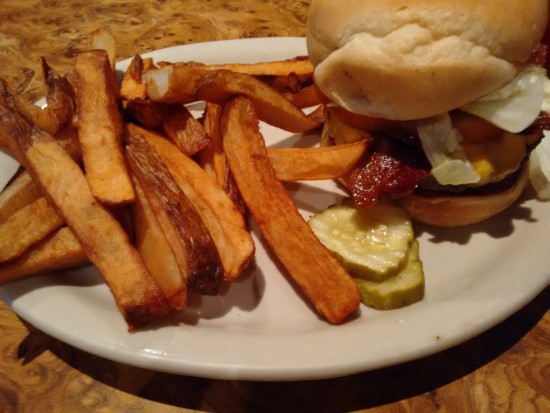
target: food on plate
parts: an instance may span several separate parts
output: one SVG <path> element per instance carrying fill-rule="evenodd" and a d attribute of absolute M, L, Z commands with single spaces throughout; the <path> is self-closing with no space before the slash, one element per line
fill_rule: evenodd
<path fill-rule="evenodd" d="M 186 284 L 191 291 L 201 294 L 214 295 L 218 293 L 223 277 L 223 269 L 217 249 L 202 219 L 183 192 L 176 183 L 162 159 L 158 154 L 141 135 L 135 134 L 127 137 L 127 143 L 125 148 L 126 158 L 133 175 L 139 183 L 172 250 Z"/>
<path fill-rule="evenodd" d="M 115 79 L 115 75 L 110 65 L 107 53 L 101 50 L 94 50 L 78 54 L 75 63 L 77 111 L 78 119 L 78 134 L 86 176 L 94 196 L 103 203 L 111 205 L 121 205 L 133 202 L 135 195 L 129 174 L 127 170 L 122 151 L 121 140 L 122 127 L 117 99 L 118 94 Z"/>
<path fill-rule="evenodd" d="M 352 276 L 359 288 L 362 302 L 369 306 L 384 310 L 402 307 L 421 300 L 424 292 L 424 277 L 422 265 L 419 256 L 419 247 L 414 235 L 412 223 L 408 214 L 405 210 L 393 202 L 385 200 L 368 209 L 356 207 L 350 199 L 333 205 L 312 215 L 307 221 L 314 233 L 341 263 Z"/>
<path fill-rule="evenodd" d="M 398 272 L 405 264 L 414 235 L 411 221 L 406 211 L 389 201 L 383 201 L 368 210 L 360 208 L 348 201 L 333 205 L 311 216 L 308 223 L 322 243 L 333 253 L 350 273 L 356 277 L 374 281 L 381 281 Z"/>
<path fill-rule="evenodd" d="M 292 148 L 268 148 L 268 157 L 275 171 L 277 178 L 282 181 L 314 180 L 335 179 L 342 177 L 348 173 L 357 163 L 369 145 L 369 141 L 365 140 L 361 140 L 347 144 L 332 146 L 304 148 L 290 147 Z"/>
<path fill-rule="evenodd" d="M 38 184 L 80 242 L 88 258 L 99 270 L 114 296 L 117 304 L 130 329 L 136 328 L 165 316 L 169 311 L 168 305 L 159 288 L 144 265 L 140 256 L 120 224 L 106 208 L 94 198 L 85 176 L 80 167 L 56 141 L 53 137 L 29 122 L 4 97 L 0 102 L 0 135 L 9 145 L 16 157 Z"/>
<path fill-rule="evenodd" d="M 41 197 L 18 210 L 7 218 L 4 222 L 0 223 L 0 262 L 6 262 L 18 257 L 32 246 L 37 243 L 62 226 L 64 222 L 62 218 L 58 215 L 56 211 L 44 197 Z"/>
<path fill-rule="evenodd" d="M 244 200 L 268 244 L 301 290 L 318 312 L 331 323 L 340 323 L 359 307 L 359 296 L 357 287 L 349 275 L 323 245 L 318 240 L 299 213 L 294 203 L 281 183 L 275 176 L 275 172 L 269 160 L 264 140 L 259 130 L 259 122 L 250 100 L 242 96 L 236 96 L 227 103 L 222 114 L 221 125 L 224 149 L 231 169 Z"/>
<path fill-rule="evenodd" d="M 174 309 L 181 310 L 187 308 L 187 284 L 170 245 L 161 228 L 153 210 L 138 180 L 134 178 L 133 182 L 136 193 L 136 200 L 132 206 L 132 220 L 134 228 L 136 248 L 143 260 L 145 265 L 161 289 L 167 300 Z"/>
<path fill-rule="evenodd" d="M 549 82 L 545 69 L 547 45 L 541 44 L 548 21 L 548 2 L 536 0 L 480 1 L 446 1 L 394 0 L 390 1 L 314 0 L 309 11 L 307 27 L 307 46 L 314 68 L 315 84 L 330 101 L 327 122 L 343 122 L 370 132 L 373 137 L 372 149 L 345 179 L 357 205 L 369 208 L 383 198 L 396 198 L 415 220 L 439 226 L 459 226 L 482 221 L 509 207 L 522 193 L 528 182 L 524 174 L 530 152 L 535 148 L 550 125 L 543 86 Z"/>
<path fill-rule="evenodd" d="M 424 296 L 425 283 L 424 274 L 422 263 L 419 257 L 419 243 L 415 239 L 411 244 L 408 254 L 408 258 L 403 268 L 396 274 L 384 280 L 379 282 L 362 279 L 355 279 L 360 292 L 362 302 L 371 307 L 381 310 L 388 310 L 401 308 L 422 300 Z"/>
<path fill-rule="evenodd" d="M 43 196 L 39 186 L 34 181 L 28 172 L 24 171 L 19 172 L 0 193 L 0 223 L 1 223 L 8 219 L 10 216 L 21 208 Z"/>
<path fill-rule="evenodd" d="M 62 227 L 47 237 L 18 257 L 0 266 L 0 284 L 4 284 L 33 275 L 40 274 L 76 267 L 89 262 L 88 258 L 81 245 L 72 232 L 68 227 Z"/>
<path fill-rule="evenodd" d="M 129 123 L 128 132 L 141 135 L 158 154 L 168 169 L 175 183 L 184 194 L 200 216 L 211 235 L 219 254 L 224 271 L 224 279 L 229 281 L 237 279 L 250 262 L 255 250 L 255 246 L 242 213 L 223 188 L 210 178 L 204 170 L 193 160 L 179 151 L 171 143 L 161 136 L 133 125 Z"/>
<path fill-rule="evenodd" d="M 115 56 L 114 39 L 107 33 L 95 32 L 92 43 L 98 49 L 77 54 L 74 69 L 61 77 L 44 63 L 44 74 L 48 90 L 46 108 L 30 107 L 0 83 L 0 140 L 2 148 L 12 153 L 21 163 L 21 170 L 0 195 L 0 232 L 5 235 L 0 243 L 0 283 L 87 263 L 97 266 L 130 330 L 164 320 L 176 311 L 186 311 L 191 295 L 218 295 L 226 284 L 238 280 L 253 262 L 256 249 L 248 219 L 254 219 L 266 244 L 285 268 L 288 278 L 316 312 L 331 324 L 341 324 L 358 310 L 361 299 L 358 285 L 342 265 L 311 230 L 288 193 L 283 181 L 338 179 L 348 176 L 371 149 L 374 141 L 371 133 L 336 120 L 330 110 L 324 108 L 327 100 L 313 82 L 311 63 L 307 57 L 261 63 L 206 65 L 193 62 L 168 63 L 135 56 L 122 77 L 120 87 L 115 84 L 112 66 Z M 418 257 L 406 252 L 392 268 L 371 271 L 378 286 L 361 289 L 363 295 L 384 296 L 396 306 L 402 290 L 411 290 L 411 276 L 401 277 L 401 269 L 417 267 Z M 337 146 L 267 148 L 260 127 L 260 120 L 302 138 L 320 137 L 323 142 L 338 142 Z M 402 250 L 412 249 L 412 242 L 407 241 Z"/>
<path fill-rule="evenodd" d="M 318 127 L 319 124 L 310 118 L 288 99 L 272 87 L 251 75 L 224 70 L 218 70 L 210 71 L 196 65 L 174 64 L 145 72 L 143 76 L 147 84 L 147 92 L 149 97 L 155 101 L 171 103 L 177 102 L 184 103 L 200 100 L 221 104 L 229 97 L 236 94 L 242 94 L 247 96 L 254 102 L 255 108 L 260 119 L 276 127 L 293 132 L 301 132 Z"/>

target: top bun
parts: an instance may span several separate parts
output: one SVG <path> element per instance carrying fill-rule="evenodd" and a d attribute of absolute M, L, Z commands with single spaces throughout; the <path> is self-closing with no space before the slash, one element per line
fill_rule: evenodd
<path fill-rule="evenodd" d="M 399 120 L 412 120 L 428 117 L 454 109 L 479 98 L 510 82 L 526 62 L 540 40 L 548 22 L 548 1 L 540 0 L 313 0 L 310 7 L 307 26 L 307 45 L 310 58 L 315 67 L 315 80 L 320 89 L 334 102 L 352 112 L 383 118 Z"/>

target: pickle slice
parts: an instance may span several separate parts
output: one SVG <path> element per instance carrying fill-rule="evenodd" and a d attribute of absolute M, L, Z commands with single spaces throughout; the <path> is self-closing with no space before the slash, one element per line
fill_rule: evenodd
<path fill-rule="evenodd" d="M 363 279 L 378 282 L 384 281 L 399 272 L 407 263 L 407 259 L 411 242 L 415 239 L 411 221 L 406 211 L 397 205 L 388 201 L 383 201 L 370 208 L 357 208 L 349 199 L 340 204 L 334 205 L 313 215 L 308 221 L 311 228 L 319 239 L 335 256 L 352 276 Z"/>
<path fill-rule="evenodd" d="M 375 282 L 359 279 L 354 279 L 358 286 L 362 302 L 368 306 L 380 310 L 387 310 L 400 308 L 422 300 L 424 295 L 425 283 L 422 263 L 419 258 L 419 246 L 416 240 L 411 243 L 407 264 L 399 273 L 388 279 L 382 282 Z"/>

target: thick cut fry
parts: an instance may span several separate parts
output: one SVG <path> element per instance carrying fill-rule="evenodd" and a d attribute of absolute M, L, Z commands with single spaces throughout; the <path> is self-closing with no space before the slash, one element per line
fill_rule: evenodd
<path fill-rule="evenodd" d="M 122 126 L 117 102 L 118 92 L 113 71 L 111 70 L 106 52 L 97 50 L 79 54 L 76 59 L 75 68 L 77 75 L 78 133 L 87 180 L 95 197 L 102 202 L 109 205 L 120 205 L 132 202 L 135 196 L 131 181 L 124 160 L 121 147 L 121 138 Z"/>
<path fill-rule="evenodd" d="M 136 201 L 132 207 L 133 222 L 135 231 L 136 247 L 149 271 L 160 287 L 168 301 L 173 308 L 181 310 L 186 308 L 187 304 L 187 287 L 170 246 L 138 181 L 134 178 L 134 185 L 136 192 Z"/>
<path fill-rule="evenodd" d="M 218 293 L 223 279 L 223 269 L 218 252 L 210 234 L 199 215 L 185 195 L 176 184 L 162 160 L 141 135 L 130 135 L 128 139 L 129 143 L 126 148 L 128 162 L 132 172 L 140 184 L 154 212 L 158 222 L 173 252 L 190 292 L 213 295 Z"/>
<path fill-rule="evenodd" d="M 278 179 L 284 181 L 311 180 L 336 179 L 342 177 L 348 173 L 355 165 L 369 145 L 370 141 L 365 140 L 348 144 L 324 147 L 306 148 L 268 148 L 268 155 L 269 159 L 272 164 Z"/>
<path fill-rule="evenodd" d="M 198 83 L 208 71 L 204 66 L 181 63 L 175 63 L 158 68 L 149 70 L 142 75 L 147 87 L 147 94 L 152 100 L 170 103 L 189 103 L 195 101 L 197 88 Z"/>
<path fill-rule="evenodd" d="M 46 107 L 42 108 L 32 103 L 16 97 L 12 95 L 10 98 L 17 109 L 26 119 L 50 134 L 55 135 L 70 123 L 73 117 L 75 108 L 74 93 L 72 86 L 67 79 L 61 76 L 47 64 L 46 60 L 42 57 L 42 67 L 44 79 L 47 86 Z M 3 83 L 1 89 L 7 91 L 7 86 Z"/>
<path fill-rule="evenodd" d="M 131 61 L 121 80 L 120 94 L 123 99 L 132 100 L 141 100 L 146 99 L 147 95 L 146 90 L 146 86 L 142 81 L 142 76 L 144 69 L 144 61 L 140 55 L 136 55 Z"/>
<path fill-rule="evenodd" d="M 255 249 L 253 239 L 248 231 L 242 214 L 238 207 L 232 202 L 227 193 L 208 176 L 206 172 L 191 159 L 180 152 L 168 141 L 157 135 L 129 125 L 130 132 L 142 135 L 161 157 L 172 175 L 174 180 L 198 212 L 211 234 L 221 259 L 224 270 L 224 279 L 229 280 L 236 279 L 252 259 Z"/>
<path fill-rule="evenodd" d="M 301 108 L 309 107 L 328 103 L 329 101 L 314 83 L 313 85 L 309 85 L 298 91 L 293 93 L 287 92 L 283 95 L 298 107 Z"/>
<path fill-rule="evenodd" d="M 325 114 L 325 121 L 321 135 L 321 146 L 338 145 L 347 144 L 365 140 L 372 142 L 373 137 L 370 131 L 349 124 L 341 119 L 331 107 L 326 109 Z"/>
<path fill-rule="evenodd" d="M 103 50 L 107 53 L 113 72 L 115 72 L 116 58 L 116 41 L 112 34 L 106 30 L 102 28 L 98 28 L 92 32 L 92 36 L 91 47 L 93 49 Z"/>
<path fill-rule="evenodd" d="M 244 97 L 240 96 L 229 101 L 222 117 L 222 127 L 224 147 L 232 170 L 242 195 L 257 223 L 265 239 L 291 276 L 318 312 L 330 322 L 335 324 L 343 322 L 347 316 L 358 308 L 360 301 L 357 287 L 352 279 L 316 237 L 298 212 L 295 205 L 276 176 L 269 160 L 263 137 L 259 131 L 258 122 L 250 101 Z"/>
<path fill-rule="evenodd" d="M 150 71 L 144 74 L 144 78 L 147 79 L 147 91 L 150 98 L 156 101 L 171 103 L 188 103 L 192 101 L 201 100 L 221 104 L 232 95 L 241 94 L 248 96 L 253 102 L 260 119 L 276 127 L 293 132 L 301 132 L 321 126 L 316 122 L 309 118 L 296 106 L 275 89 L 253 76 L 226 70 L 209 71 L 203 66 L 179 64 L 174 64 Z"/>
<path fill-rule="evenodd" d="M 39 186 L 35 183 L 30 175 L 25 171 L 20 172 L 0 194 L 0 223 L 4 222 L 7 218 L 23 207 L 43 196 L 42 192 Z"/>
<path fill-rule="evenodd" d="M 243 216 L 246 215 L 246 207 L 239 192 L 231 172 L 228 165 L 223 147 L 219 124 L 222 110 L 222 106 L 208 102 L 206 104 L 203 120 L 203 128 L 210 138 L 210 144 L 196 155 L 196 159 L 201 166 L 225 191 L 233 201 Z"/>
<path fill-rule="evenodd" d="M 299 77 L 311 77 L 313 73 L 313 66 L 307 56 L 299 56 L 286 60 L 252 63 L 230 63 L 206 65 L 205 68 L 210 71 L 219 70 L 229 70 L 235 72 L 257 76 L 287 76 L 291 73 Z"/>
<path fill-rule="evenodd" d="M 0 284 L 4 284 L 17 280 L 53 271 L 65 269 L 84 264 L 89 262 L 85 253 L 80 243 L 68 227 L 62 227 L 16 259 L 0 266 Z"/>
<path fill-rule="evenodd" d="M 163 123 L 163 131 L 178 148 L 187 155 L 192 156 L 206 147 L 210 141 L 209 137 L 198 120 L 194 118 L 188 109 L 183 105 L 174 105 Z"/>
<path fill-rule="evenodd" d="M 229 169 L 223 149 L 219 124 L 222 111 L 222 106 L 213 103 L 207 102 L 205 108 L 203 119 L 203 128 L 210 138 L 210 144 L 197 155 L 197 161 L 205 171 L 209 175 L 223 188 L 225 188 L 226 177 L 229 173 Z"/>
<path fill-rule="evenodd" d="M 0 262 L 5 262 L 13 259 L 19 256 L 32 246 L 40 241 L 63 225 L 63 220 L 45 198 L 42 197 L 17 211 L 0 225 Z"/>
<path fill-rule="evenodd" d="M 55 205 L 58 211 L 80 242 L 88 258 L 99 270 L 112 292 L 116 302 L 130 329 L 133 329 L 166 316 L 170 308 L 160 289 L 150 275 L 137 251 L 131 244 L 126 233 L 113 217 L 93 196 L 86 179 L 79 166 L 61 147 L 52 137 L 29 123 L 9 106 L 9 102 L 2 100 L 0 104 L 0 136 L 11 141 L 10 147 L 14 148 L 18 158 Z"/>
<path fill-rule="evenodd" d="M 229 71 L 220 70 L 206 74 L 197 85 L 197 99 L 222 104 L 232 95 L 246 95 L 253 103 L 259 118 L 269 124 L 291 132 L 303 132 L 321 125 L 309 118 L 297 107 L 279 92 L 256 78 L 252 76 Z"/>

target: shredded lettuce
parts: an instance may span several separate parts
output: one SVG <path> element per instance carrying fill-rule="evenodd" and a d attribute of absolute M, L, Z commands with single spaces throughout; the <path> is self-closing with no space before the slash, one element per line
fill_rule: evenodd
<path fill-rule="evenodd" d="M 446 113 L 430 118 L 421 120 L 417 122 L 418 132 L 422 147 L 428 159 L 432 166 L 432 174 L 439 184 L 446 185 L 454 185 L 469 184 L 478 182 L 480 178 L 472 164 L 468 160 L 461 145 L 461 138 L 460 134 L 452 125 L 451 119 L 448 113 Z"/>
<path fill-rule="evenodd" d="M 537 194 L 538 199 L 547 201 L 550 200 L 550 131 L 544 131 L 544 138 L 531 153 L 529 160 L 529 175 L 530 181 Z"/>
<path fill-rule="evenodd" d="M 496 91 L 462 107 L 461 110 L 478 116 L 509 132 L 518 133 L 530 126 L 538 116 L 545 100 L 545 87 L 544 83 L 548 80 L 545 69 L 539 66 L 533 65 L 529 65 L 521 72 L 508 84 Z M 548 100 L 546 104 L 550 105 Z"/>

